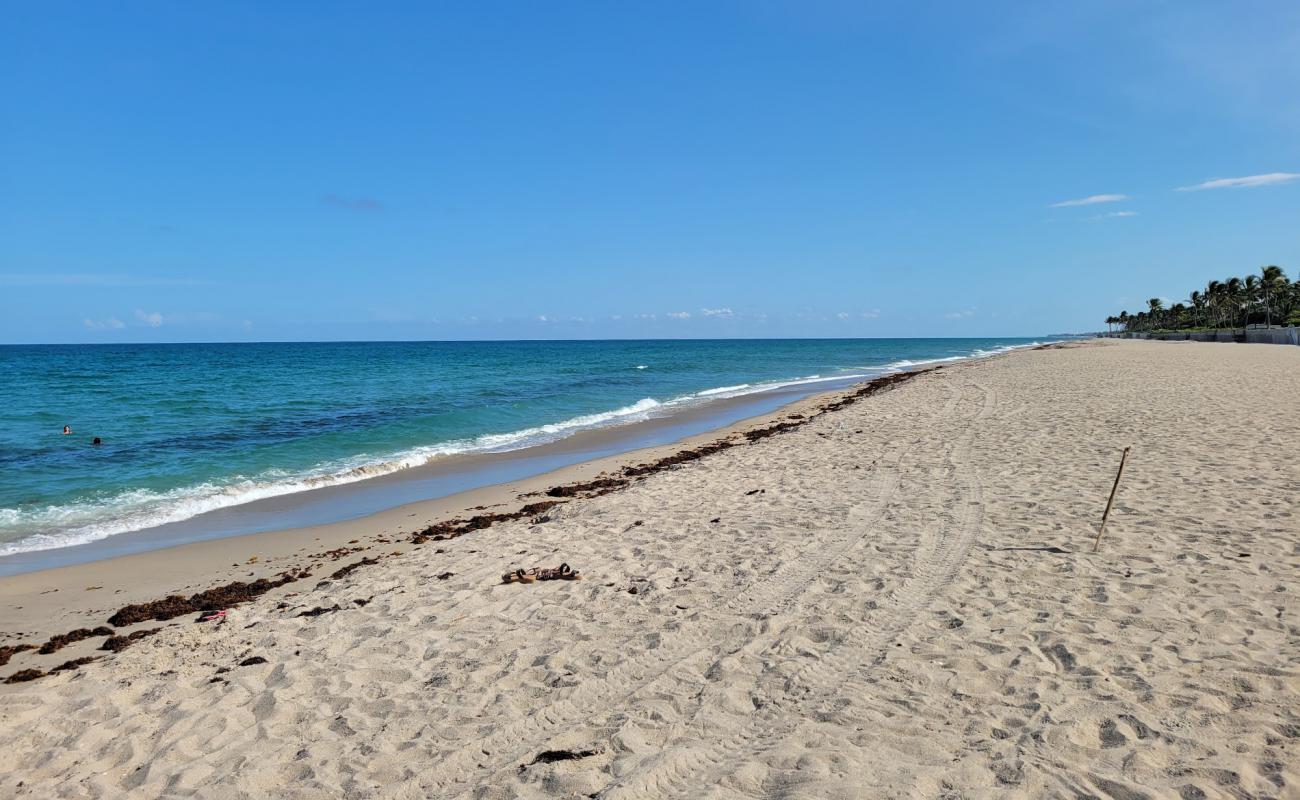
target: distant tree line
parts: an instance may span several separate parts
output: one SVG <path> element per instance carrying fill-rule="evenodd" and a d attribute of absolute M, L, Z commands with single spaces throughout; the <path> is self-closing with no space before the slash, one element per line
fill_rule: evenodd
<path fill-rule="evenodd" d="M 1300 325 L 1300 280 L 1290 282 L 1282 268 L 1271 265 L 1262 268 L 1259 274 L 1251 274 L 1243 278 L 1231 277 L 1223 281 L 1210 281 L 1204 289 L 1192 292 L 1186 302 L 1178 302 L 1166 307 L 1162 298 L 1153 298 L 1147 301 L 1147 309 L 1131 314 L 1127 311 L 1106 318 L 1109 330 L 1140 331 L 1241 328 L 1251 325 Z"/>

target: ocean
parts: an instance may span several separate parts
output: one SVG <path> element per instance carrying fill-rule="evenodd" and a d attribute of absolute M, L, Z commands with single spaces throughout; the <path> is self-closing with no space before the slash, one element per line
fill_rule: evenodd
<path fill-rule="evenodd" d="M 1036 343 L 1028 339 L 839 339 L 831 340 L 747 340 L 289 343 L 0 346 L 0 556 L 72 546 L 188 519 L 243 503 L 396 473 L 455 453 L 523 451 L 580 431 L 666 416 L 726 398 L 795 387 L 808 391 L 927 363 L 982 356 Z"/>

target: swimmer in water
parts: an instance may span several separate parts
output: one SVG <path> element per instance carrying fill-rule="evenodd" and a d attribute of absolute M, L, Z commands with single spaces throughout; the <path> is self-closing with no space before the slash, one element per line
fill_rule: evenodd
<path fill-rule="evenodd" d="M 102 443 L 101 438 L 99 437 L 95 437 L 92 442 L 92 445 L 101 445 Z"/>
<path fill-rule="evenodd" d="M 62 435 L 69 435 L 73 433 L 72 429 L 68 425 L 64 425 L 62 432 Z"/>

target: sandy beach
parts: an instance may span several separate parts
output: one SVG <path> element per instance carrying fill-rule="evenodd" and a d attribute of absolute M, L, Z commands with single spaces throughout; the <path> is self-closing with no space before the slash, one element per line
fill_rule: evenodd
<path fill-rule="evenodd" d="M 229 610 L 223 621 L 195 623 L 196 614 L 113 626 L 115 636 L 159 628 L 116 654 L 99 651 L 103 633 L 48 653 L 14 652 L 0 678 L 90 657 L 98 660 L 31 680 L 0 685 L 0 795 L 7 797 L 474 797 L 730 798 L 749 797 L 1291 797 L 1300 785 L 1300 601 L 1300 458 L 1300 347 L 1096 340 L 933 368 L 845 403 L 826 396 L 690 441 L 322 528 L 228 539 L 0 579 L 1 646 L 34 645 L 79 627 L 97 628 L 124 605 L 285 573 L 297 579 Z M 503 571 L 567 562 L 583 579 L 502 585 Z M 1133 447 L 1099 553 L 1090 552 L 1123 447 Z M 517 516 L 480 527 L 436 523 L 477 514 Z M 721 441 L 728 445 L 669 466 L 662 460 Z M 658 461 L 661 467 L 637 475 L 626 466 Z M 553 498 L 549 487 L 585 485 Z"/>

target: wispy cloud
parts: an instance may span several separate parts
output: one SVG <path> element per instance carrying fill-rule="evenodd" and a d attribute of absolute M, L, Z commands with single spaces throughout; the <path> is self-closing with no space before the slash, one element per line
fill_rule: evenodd
<path fill-rule="evenodd" d="M 109 318 L 98 320 L 90 318 L 84 318 L 83 323 L 86 328 L 92 330 L 118 330 L 126 327 L 125 323 L 115 317 L 109 317 Z"/>
<path fill-rule="evenodd" d="M 955 320 L 964 319 L 972 317 L 976 314 L 976 310 L 973 308 L 969 308 L 964 310 L 951 312 L 944 314 L 944 319 Z"/>
<path fill-rule="evenodd" d="M 1187 192 L 1226 188 L 1249 188 L 1288 183 L 1293 181 L 1300 180 L 1300 173 L 1275 172 L 1264 174 L 1232 178 L 1224 178 L 1214 179 L 1190 186 L 1180 187 L 1176 191 Z"/>
<path fill-rule="evenodd" d="M 159 312 L 146 312 L 140 309 L 136 309 L 134 313 L 136 320 L 141 324 L 150 327 L 160 327 L 164 322 L 164 316 Z"/>
<path fill-rule="evenodd" d="M 364 197 L 348 198 L 337 195 L 332 194 L 321 197 L 321 203 L 349 210 L 360 211 L 377 211 L 385 209 L 383 204 L 373 199 Z"/>
<path fill-rule="evenodd" d="M 1083 198 L 1061 201 L 1050 205 L 1051 208 L 1057 208 L 1081 206 L 1085 206 L 1104 203 L 1119 202 L 1131 199 L 1126 194 L 1099 194 Z"/>
<path fill-rule="evenodd" d="M 692 316 L 689 312 L 685 311 L 681 311 L 677 312 L 668 312 L 666 316 L 673 319 L 688 319 Z"/>
<path fill-rule="evenodd" d="M 870 309 L 866 311 L 862 312 L 861 316 L 865 319 L 875 319 L 880 317 L 881 313 L 880 309 L 876 308 L 877 309 Z"/>
<path fill-rule="evenodd" d="M 1100 220 L 1114 218 L 1126 218 L 1138 216 L 1139 212 L 1127 210 L 1095 215 L 1092 219 L 1095 220 Z"/>
<path fill-rule="evenodd" d="M 212 281 L 186 278 L 136 276 L 123 274 L 84 273 L 62 274 L 0 273 L 0 285 L 7 286 L 188 286 L 211 285 Z"/>
<path fill-rule="evenodd" d="M 734 317 L 733 311 L 728 307 L 724 307 L 720 308 L 702 308 L 701 311 L 705 317 L 728 318 Z"/>

